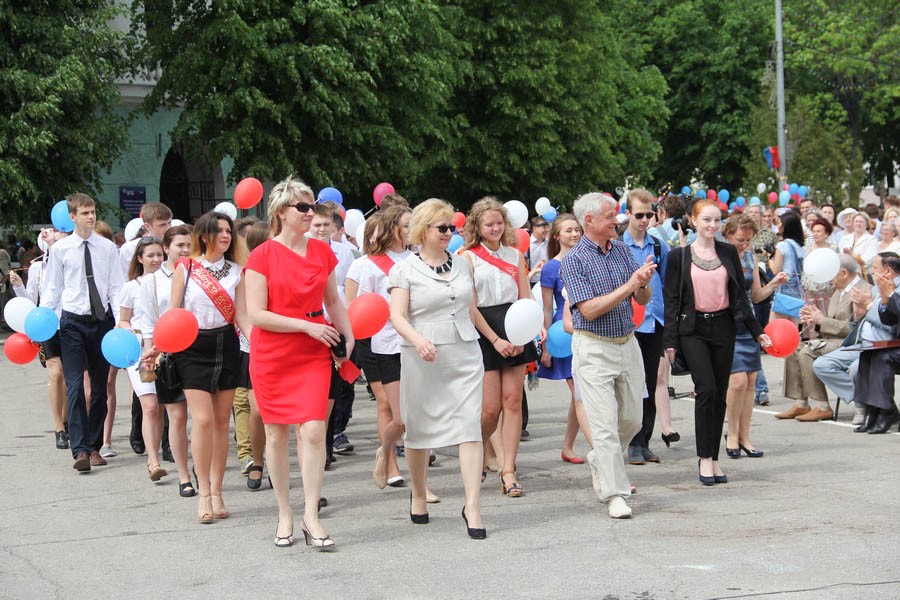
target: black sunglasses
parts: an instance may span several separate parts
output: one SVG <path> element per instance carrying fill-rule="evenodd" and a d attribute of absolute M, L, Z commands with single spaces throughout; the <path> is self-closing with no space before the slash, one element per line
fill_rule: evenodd
<path fill-rule="evenodd" d="M 314 205 L 307 203 L 301 203 L 296 204 L 288 205 L 289 206 L 304 214 L 308 212 L 313 209 Z"/>
<path fill-rule="evenodd" d="M 655 214 L 654 212 L 647 212 L 645 213 L 632 213 L 632 214 L 636 219 L 641 220 L 645 218 L 648 219 L 654 218 Z"/>
<path fill-rule="evenodd" d="M 447 225 L 433 225 L 441 234 L 445 234 L 448 232 L 454 233 L 456 231 L 456 227 L 451 224 Z"/>

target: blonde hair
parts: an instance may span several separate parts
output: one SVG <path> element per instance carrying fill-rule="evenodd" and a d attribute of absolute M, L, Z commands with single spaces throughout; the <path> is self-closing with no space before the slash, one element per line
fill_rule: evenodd
<path fill-rule="evenodd" d="M 414 245 L 419 245 L 423 244 L 427 228 L 435 222 L 444 218 L 452 222 L 454 213 L 453 208 L 449 203 L 443 200 L 435 198 L 431 198 L 418 205 L 413 209 L 410 224 L 410 242 Z"/>
<path fill-rule="evenodd" d="M 494 197 L 490 196 L 486 196 L 475 203 L 467 215 L 465 227 L 465 249 L 469 249 L 478 245 L 482 242 L 482 238 L 480 234 L 480 229 L 481 221 L 488 212 L 496 211 L 501 215 L 504 223 L 504 232 L 500 241 L 504 245 L 516 247 L 516 236 L 514 228 L 511 227 L 505 207 Z"/>
<path fill-rule="evenodd" d="M 757 234 L 759 229 L 754 219 L 749 215 L 741 213 L 742 214 L 734 214 L 727 219 L 722 228 L 722 233 L 723 237 L 727 238 L 741 230 L 745 229 L 752 231 L 753 235 Z"/>
<path fill-rule="evenodd" d="M 291 204 L 291 200 L 303 198 L 310 204 L 315 205 L 315 197 L 311 188 L 306 184 L 290 175 L 284 180 L 278 183 L 272 190 L 270 194 L 267 209 L 269 217 L 269 227 L 273 236 L 277 235 L 281 232 L 282 226 L 280 217 L 283 212 L 284 208 Z"/>

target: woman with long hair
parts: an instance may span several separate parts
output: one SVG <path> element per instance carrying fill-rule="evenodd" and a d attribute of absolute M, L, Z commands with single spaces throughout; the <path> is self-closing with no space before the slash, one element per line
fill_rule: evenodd
<path fill-rule="evenodd" d="M 670 252 L 664 289 L 665 316 L 664 345 L 668 359 L 674 361 L 677 348 L 683 353 L 695 387 L 695 424 L 699 481 L 704 485 L 727 483 L 727 478 L 719 465 L 718 458 L 726 409 L 726 397 L 733 360 L 737 327 L 740 323 L 766 348 L 771 342 L 754 317 L 747 297 L 742 265 L 735 246 L 715 239 L 721 225 L 721 211 L 716 204 L 704 200 L 693 204 L 692 215 L 697 237 L 689 246 L 675 248 Z"/>
<path fill-rule="evenodd" d="M 483 463 L 482 428 L 481 422 L 483 367 L 478 344 L 478 332 L 473 324 L 475 315 L 472 267 L 468 261 L 451 255 L 447 250 L 454 228 L 452 207 L 442 200 L 428 199 L 414 209 L 410 224 L 410 241 L 422 248 L 390 271 L 391 319 L 394 327 L 401 338 L 400 412 L 406 428 L 405 454 L 411 475 L 410 518 L 415 525 L 429 523 L 427 508 L 427 473 L 430 448 L 457 446 L 465 494 L 462 516 L 470 539 L 484 539 L 487 533 L 481 521 L 479 473 Z M 521 391 L 522 379 L 517 383 Z"/>
<path fill-rule="evenodd" d="M 141 370 L 149 370 L 154 367 L 150 359 L 154 354 L 153 345 L 153 336 L 158 319 L 170 306 L 172 280 L 179 261 L 189 258 L 191 249 L 191 226 L 182 225 L 169 228 L 165 233 L 162 240 L 162 246 L 167 259 L 157 270 L 142 279 L 138 304 L 141 316 L 140 327 L 145 356 L 141 364 Z M 188 466 L 187 411 L 184 393 L 181 388 L 171 389 L 158 379 L 155 383 L 157 403 L 164 405 L 169 421 L 169 440 L 179 477 L 179 495 L 183 497 L 193 497 L 196 493 Z"/>
<path fill-rule="evenodd" d="M 502 465 L 500 474 L 501 492 L 508 497 L 520 497 L 525 493 L 516 475 L 516 459 L 520 441 L 522 418 L 522 394 L 527 364 L 537 360 L 536 348 L 532 342 L 519 347 L 507 341 L 504 322 L 506 314 L 513 302 L 531 297 L 524 255 L 516 249 L 514 229 L 510 226 L 505 207 L 493 197 L 485 197 L 476 202 L 467 216 L 464 255 L 473 267 L 477 311 L 475 317 L 475 325 L 481 334 L 479 339 L 485 372 L 483 389 L 482 434 L 486 445 L 498 426 L 501 410 L 503 414 L 501 426 Z M 541 341 L 546 337 L 542 326 Z"/>
<path fill-rule="evenodd" d="M 752 458 L 762 457 L 763 453 L 750 442 L 750 431 L 757 374 L 761 368 L 761 348 L 744 322 L 737 322 L 735 326 L 736 335 L 734 353 L 726 398 L 726 414 L 729 432 L 726 436 L 726 455 L 733 459 L 740 458 L 742 451 Z M 735 247 L 739 256 L 745 288 L 750 304 L 762 302 L 787 280 L 786 273 L 780 273 L 764 286 L 761 284 L 756 256 L 752 250 L 752 241 L 758 230 L 756 223 L 749 215 L 735 214 L 728 219 L 722 229 L 723 238 Z"/>
<path fill-rule="evenodd" d="M 307 544 L 324 551 L 335 544 L 319 521 L 318 510 L 324 476 L 329 391 L 335 368 L 352 353 L 354 341 L 346 309 L 338 293 L 334 272 L 338 260 L 328 244 L 306 236 L 313 218 L 315 200 L 312 190 L 301 181 L 289 177 L 272 188 L 268 204 L 270 229 L 275 236 L 254 249 L 245 267 L 246 311 L 253 328 L 251 336 L 250 373 L 266 434 L 266 460 L 278 504 L 278 518 L 274 541 L 276 548 L 293 545 L 294 517 L 290 502 L 288 441 L 292 424 L 298 431 L 298 442 L 302 447 L 301 469 L 305 501 L 301 530 Z M 343 342 L 345 353 L 336 353 Z M 326 323 L 325 309 L 333 324 Z M 284 357 L 290 357 L 290 365 L 286 365 Z"/>
<path fill-rule="evenodd" d="M 567 213 L 558 215 L 552 223 L 547 248 L 549 259 L 543 266 L 540 279 L 542 295 L 545 329 L 549 329 L 552 324 L 562 319 L 564 306 L 563 290 L 564 286 L 559 274 L 562 260 L 581 238 L 582 230 L 574 216 Z M 563 461 L 575 464 L 583 464 L 585 460 L 574 453 L 574 444 L 580 428 L 590 448 L 593 444 L 583 404 L 575 398 L 572 370 L 572 357 L 552 357 L 546 346 L 541 355 L 538 377 L 553 380 L 564 379 L 569 387 L 571 397 L 561 455 Z"/>
<path fill-rule="evenodd" d="M 793 212 L 789 210 L 781 215 L 779 229 L 783 240 L 776 245 L 774 254 L 769 263 L 770 269 L 775 276 L 782 272 L 788 278 L 781 288 L 780 293 L 803 300 L 802 277 L 803 249 L 805 238 L 800 218 Z M 795 323 L 799 319 L 776 313 L 776 317 L 792 319 Z"/>

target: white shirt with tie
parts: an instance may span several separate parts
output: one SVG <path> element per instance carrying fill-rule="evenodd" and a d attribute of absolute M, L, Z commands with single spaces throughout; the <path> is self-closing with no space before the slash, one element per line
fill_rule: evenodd
<path fill-rule="evenodd" d="M 119 310 L 118 299 L 124 280 L 118 261 L 118 249 L 114 243 L 92 231 L 86 240 L 75 233 L 56 242 L 53 246 L 44 273 L 40 302 L 41 306 L 85 316 L 92 315 L 90 298 L 86 275 L 84 255 L 84 243 L 88 244 L 95 284 L 104 307 L 111 307 L 113 314 L 117 315 Z"/>

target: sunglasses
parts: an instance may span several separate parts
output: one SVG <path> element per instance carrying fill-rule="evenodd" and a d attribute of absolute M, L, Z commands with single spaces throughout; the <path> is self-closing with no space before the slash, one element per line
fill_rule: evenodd
<path fill-rule="evenodd" d="M 656 213 L 652 212 L 648 212 L 644 213 L 632 213 L 632 217 L 633 216 L 638 220 L 646 219 L 650 219 L 654 217 Z"/>
<path fill-rule="evenodd" d="M 152 244 L 161 244 L 161 240 L 155 237 L 151 236 L 147 236 L 141 238 L 139 242 L 140 245 L 144 246 Z"/>
<path fill-rule="evenodd" d="M 304 214 L 308 212 L 313 209 L 314 205 L 307 203 L 301 203 L 296 204 L 288 205 L 289 206 Z"/>
<path fill-rule="evenodd" d="M 447 225 L 433 225 L 434 228 L 438 230 L 441 234 L 445 234 L 449 232 L 453 234 L 456 230 L 456 227 L 451 224 Z"/>

